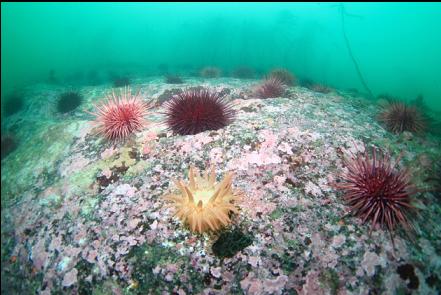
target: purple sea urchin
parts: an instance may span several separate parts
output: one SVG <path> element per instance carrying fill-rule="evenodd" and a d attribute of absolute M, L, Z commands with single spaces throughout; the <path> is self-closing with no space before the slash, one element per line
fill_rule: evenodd
<path fill-rule="evenodd" d="M 379 114 L 379 121 L 390 131 L 394 133 L 401 133 L 404 131 L 416 132 L 415 133 L 424 131 L 426 126 L 425 121 L 422 114 L 417 108 L 413 106 L 409 106 L 402 102 L 393 102 L 388 105 L 384 111 Z"/>
<path fill-rule="evenodd" d="M 270 72 L 269 77 L 271 78 L 275 78 L 281 81 L 284 85 L 289 86 L 294 86 L 296 81 L 296 79 L 294 75 L 286 69 L 281 68 L 279 69 L 275 69 Z"/>
<path fill-rule="evenodd" d="M 70 112 L 74 110 L 79 106 L 80 106 L 83 100 L 83 98 L 79 92 L 73 91 L 69 91 L 62 93 L 59 97 L 57 103 L 57 108 L 58 112 L 62 113 L 66 113 Z"/>
<path fill-rule="evenodd" d="M 262 98 L 272 98 L 279 97 L 283 95 L 285 91 L 285 85 L 277 78 L 271 77 L 261 82 L 261 84 L 257 86 L 254 92 L 257 97 Z"/>
<path fill-rule="evenodd" d="M 195 89 L 188 89 L 178 94 L 171 100 L 166 103 L 166 123 L 171 131 L 177 134 L 186 135 L 196 134 L 208 130 L 216 130 L 227 126 L 233 120 L 234 114 L 230 104 L 226 102 L 219 93 L 203 88 L 197 88 Z"/>
<path fill-rule="evenodd" d="M 3 115 L 4 113 L 5 117 L 12 115 L 22 110 L 25 104 L 22 96 L 18 94 L 14 93 L 14 94 L 7 96 L 3 103 L 3 97 L 2 100 L 2 109 L 4 110 Z"/>

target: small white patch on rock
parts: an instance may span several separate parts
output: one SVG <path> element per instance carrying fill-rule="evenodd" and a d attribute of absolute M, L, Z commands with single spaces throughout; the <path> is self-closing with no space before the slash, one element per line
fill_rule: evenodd
<path fill-rule="evenodd" d="M 339 248 L 345 243 L 346 239 L 346 237 L 342 234 L 338 234 L 340 235 L 334 236 L 332 243 L 331 247 L 332 246 L 334 248 Z"/>
<path fill-rule="evenodd" d="M 255 268 L 256 267 L 260 264 L 260 260 L 259 257 L 254 256 L 250 256 L 248 260 L 248 262 L 251 266 Z"/>
<path fill-rule="evenodd" d="M 67 257 L 63 257 L 59 263 L 58 262 L 57 269 L 58 271 L 63 272 L 70 263 L 73 260 L 71 259 L 73 258 L 65 256 Z"/>
<path fill-rule="evenodd" d="M 152 230 L 156 230 L 158 226 L 158 223 L 156 219 L 150 226 L 150 227 Z"/>
<path fill-rule="evenodd" d="M 136 189 L 132 187 L 128 184 L 122 184 L 115 188 L 115 189 L 113 193 L 115 195 L 119 195 L 131 197 L 132 196 L 135 194 Z"/>
<path fill-rule="evenodd" d="M 62 286 L 64 287 L 68 287 L 76 283 L 77 282 L 77 278 L 78 270 L 75 268 L 73 268 L 73 269 L 65 274 L 62 282 Z"/>
<path fill-rule="evenodd" d="M 218 278 L 222 277 L 221 276 L 221 267 L 216 267 L 218 268 L 212 267 L 211 266 L 210 271 L 213 276 L 213 277 Z"/>
<path fill-rule="evenodd" d="M 385 268 L 386 264 L 386 263 L 383 258 L 377 255 L 376 253 L 372 252 L 366 252 L 364 255 L 361 265 L 368 276 L 373 276 L 375 273 L 375 267 L 379 265 Z"/>

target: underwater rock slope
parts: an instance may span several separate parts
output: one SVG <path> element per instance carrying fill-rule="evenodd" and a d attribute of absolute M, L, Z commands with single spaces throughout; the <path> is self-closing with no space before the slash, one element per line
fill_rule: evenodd
<path fill-rule="evenodd" d="M 440 289 L 441 205 L 425 183 L 432 165 L 441 156 L 440 139 L 407 133 L 396 135 L 384 130 L 376 120 L 380 108 L 372 102 L 337 92 L 323 94 L 299 87 L 288 87 L 282 97 L 262 99 L 253 96 L 254 81 L 222 78 L 202 79 L 186 79 L 183 85 L 169 85 L 160 78 L 147 81 L 133 81 L 133 90 L 139 89 L 143 99 L 157 101 L 146 117 L 149 121 L 145 128 L 123 142 L 108 142 L 93 130 L 93 118 L 80 109 L 69 115 L 57 115 L 37 103 L 42 95 L 56 96 L 57 89 L 37 88 L 29 92 L 29 103 L 40 110 L 20 122 L 23 126 L 17 135 L 28 139 L 2 161 L 2 293 L 15 294 L 35 293 L 98 294 L 118 293 L 131 294 L 311 294 L 391 294 L 412 292 L 432 295 Z M 397 168 L 406 167 L 410 169 L 413 184 L 421 190 L 414 196 L 417 211 L 412 220 L 415 230 L 408 236 L 399 228 L 394 231 L 393 242 L 387 230 L 377 226 L 369 236 L 371 225 L 352 215 L 336 185 L 345 166 L 345 156 L 358 153 L 371 146 L 384 150 L 395 159 L 403 153 Z M 166 205 L 165 196 L 174 192 L 173 178 L 188 181 L 187 172 L 192 165 L 202 171 L 212 164 L 219 183 L 229 170 L 235 174 L 225 189 L 232 187 L 241 194 L 234 202 L 237 213 L 231 212 L 221 231 L 197 233 L 173 214 L 173 209 Z M 209 130 L 192 135 L 176 135 L 164 125 L 166 100 L 183 89 L 201 85 L 222 92 L 235 113 L 234 121 L 219 130 Z M 92 110 L 111 88 L 81 88 L 84 101 L 81 109 Z M 25 129 L 34 121 L 33 132 Z"/>

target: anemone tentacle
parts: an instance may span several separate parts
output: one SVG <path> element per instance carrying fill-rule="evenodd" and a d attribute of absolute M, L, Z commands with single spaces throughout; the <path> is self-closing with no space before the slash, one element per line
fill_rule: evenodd
<path fill-rule="evenodd" d="M 175 216 L 188 225 L 191 230 L 201 233 L 209 230 L 215 231 L 224 226 L 228 226 L 231 222 L 229 215 L 231 213 L 238 213 L 238 209 L 233 203 L 240 198 L 241 194 L 232 189 L 232 185 L 233 173 L 229 172 L 220 183 L 216 183 L 214 165 L 202 175 L 193 167 L 190 167 L 188 174 L 189 182 L 187 185 L 182 181 L 173 181 L 180 192 L 180 194 L 165 195 L 165 200 L 171 203 L 167 206 L 174 208 Z"/>

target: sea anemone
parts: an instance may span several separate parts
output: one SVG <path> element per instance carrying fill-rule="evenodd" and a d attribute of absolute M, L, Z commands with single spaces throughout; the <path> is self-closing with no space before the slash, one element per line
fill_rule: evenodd
<path fill-rule="evenodd" d="M 410 182 L 409 171 L 395 169 L 400 159 L 398 159 L 392 165 L 390 157 L 373 147 L 371 155 L 366 149 L 364 152 L 345 160 L 347 170 L 341 177 L 341 182 L 336 185 L 338 189 L 342 190 L 344 194 L 343 198 L 350 207 L 353 215 L 360 217 L 364 223 L 369 220 L 372 224 L 371 230 L 378 225 L 388 230 L 391 235 L 398 224 L 402 225 L 406 231 L 413 228 L 408 216 L 413 212 L 415 208 L 411 203 L 411 196 L 417 192 L 415 188 Z"/>
<path fill-rule="evenodd" d="M 216 231 L 224 226 L 228 226 L 231 222 L 229 216 L 230 212 L 238 213 L 237 207 L 232 203 L 240 198 L 240 194 L 232 189 L 232 183 L 233 173 L 228 172 L 224 178 L 220 183 L 216 183 L 214 165 L 211 169 L 206 171 L 202 177 L 192 166 L 189 170 L 189 185 L 180 180 L 174 182 L 180 193 L 166 196 L 165 199 L 170 202 L 169 206 L 175 209 L 175 214 L 184 224 L 188 224 L 192 231 L 201 233 L 209 230 Z"/>
<path fill-rule="evenodd" d="M 407 131 L 417 133 L 421 132 L 425 130 L 426 126 L 425 120 L 421 112 L 414 106 L 409 106 L 402 102 L 393 102 L 388 105 L 384 111 L 380 113 L 378 118 L 381 123 L 390 131 L 394 133 L 401 133 Z"/>
<path fill-rule="evenodd" d="M 219 77 L 221 72 L 219 68 L 215 67 L 206 67 L 201 70 L 200 75 L 205 78 L 215 78 Z"/>
<path fill-rule="evenodd" d="M 98 133 L 102 135 L 109 140 L 125 140 L 129 135 L 141 130 L 147 123 L 144 117 L 145 117 L 152 105 L 143 101 L 139 93 L 133 96 L 130 89 L 125 88 L 118 96 L 113 90 L 112 94 L 108 96 L 106 101 L 100 104 L 96 105 L 96 112 L 89 112 L 96 117 L 96 122 L 98 126 Z"/>
<path fill-rule="evenodd" d="M 281 81 L 284 85 L 288 86 L 292 86 L 295 85 L 296 79 L 294 75 L 286 69 L 281 68 L 279 69 L 275 69 L 270 72 L 269 77 L 271 78 L 275 78 Z"/>
<path fill-rule="evenodd" d="M 265 80 L 259 85 L 258 85 L 254 91 L 255 95 L 260 98 L 272 98 L 279 97 L 283 95 L 285 91 L 285 86 L 279 79 L 272 77 Z"/>
<path fill-rule="evenodd" d="M 172 100 L 165 102 L 166 112 L 166 123 L 174 133 L 182 135 L 193 135 L 208 130 L 217 130 L 230 124 L 234 116 L 234 113 L 230 104 L 224 101 L 221 94 L 204 88 L 195 88 L 186 90 L 176 95 Z"/>
<path fill-rule="evenodd" d="M 80 93 L 73 91 L 69 91 L 61 94 L 58 99 L 57 104 L 57 108 L 58 112 L 62 113 L 66 113 L 70 112 L 74 110 L 80 105 L 81 105 L 83 98 Z"/>

